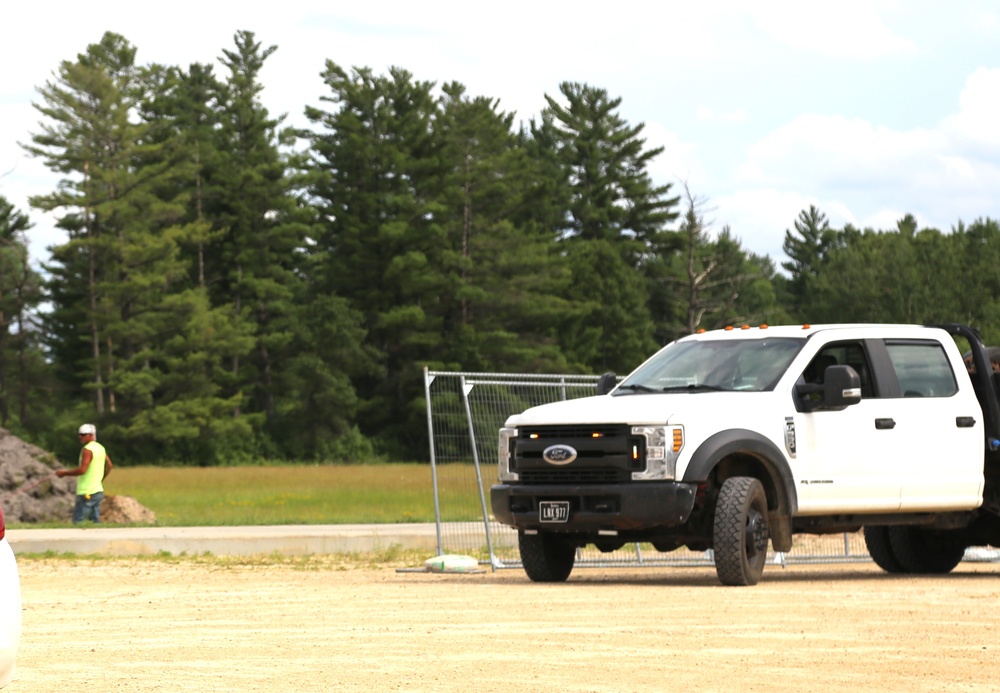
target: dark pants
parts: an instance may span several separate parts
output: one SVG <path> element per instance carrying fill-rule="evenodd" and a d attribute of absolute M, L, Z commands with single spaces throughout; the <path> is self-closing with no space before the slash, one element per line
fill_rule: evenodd
<path fill-rule="evenodd" d="M 94 494 L 84 495 L 77 495 L 73 512 L 72 522 L 77 524 L 85 520 L 91 520 L 95 523 L 100 523 L 99 510 L 104 495 L 102 491 Z"/>

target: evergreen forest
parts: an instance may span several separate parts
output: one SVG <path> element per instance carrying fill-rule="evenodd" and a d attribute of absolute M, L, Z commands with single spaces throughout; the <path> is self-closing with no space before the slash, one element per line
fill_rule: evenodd
<path fill-rule="evenodd" d="M 684 182 L 657 184 L 648 168 L 662 150 L 646 147 L 642 124 L 627 123 L 619 113 L 620 99 L 595 85 L 564 82 L 537 117 L 521 123 L 492 97 L 468 94 L 462 83 L 421 81 L 401 67 L 380 75 L 365 67 L 318 66 L 327 92 L 304 112 L 310 127 L 292 128 L 262 106 L 260 71 L 277 47 L 263 45 L 251 32 L 239 31 L 216 65 L 139 64 L 136 47 L 114 32 L 57 66 L 36 95 L 37 127 L 19 142 L 60 179 L 54 190 L 30 199 L 30 210 L 15 209 L 0 192 L 0 426 L 71 461 L 77 456 L 76 426 L 95 422 L 117 463 L 219 465 L 266 459 L 303 461 L 424 460 L 429 455 L 422 369 L 522 373 L 627 373 L 662 344 L 694 331 L 733 324 L 855 322 L 963 322 L 978 327 L 988 343 L 1000 340 L 1000 225 L 993 219 L 957 220 L 951 229 L 921 228 L 910 214 L 889 229 L 833 228 L 815 206 L 788 220 L 781 262 L 743 249 L 737 228 L 711 228 L 708 203 Z M 39 267 L 28 252 L 32 211 L 53 212 L 65 239 Z"/>

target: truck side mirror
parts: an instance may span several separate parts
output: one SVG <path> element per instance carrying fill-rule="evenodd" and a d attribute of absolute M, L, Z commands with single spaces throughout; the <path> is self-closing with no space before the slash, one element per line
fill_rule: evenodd
<path fill-rule="evenodd" d="M 826 410 L 840 410 L 861 401 L 861 390 L 860 375 L 849 365 L 831 365 L 824 371 L 824 381 L 822 385 L 814 384 L 801 384 L 796 387 L 796 391 L 803 399 L 805 411 Z M 816 393 L 821 393 L 821 400 L 807 397 Z"/>
<path fill-rule="evenodd" d="M 608 372 L 601 375 L 596 386 L 596 391 L 598 395 L 605 395 L 611 392 L 617 385 L 617 375 L 613 372 Z"/>
<path fill-rule="evenodd" d="M 833 365 L 826 368 L 824 383 L 824 405 L 830 408 L 841 409 L 851 405 L 861 402 L 861 388 L 860 375 L 849 365 Z"/>

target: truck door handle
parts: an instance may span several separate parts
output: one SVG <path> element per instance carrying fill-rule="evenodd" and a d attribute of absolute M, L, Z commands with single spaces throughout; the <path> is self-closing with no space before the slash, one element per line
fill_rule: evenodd
<path fill-rule="evenodd" d="M 889 418 L 879 418 L 875 419 L 875 429 L 882 430 L 886 430 L 895 428 L 896 423 L 893 419 Z"/>
<path fill-rule="evenodd" d="M 962 428 L 970 428 L 975 426 L 976 420 L 972 417 L 964 416 L 956 417 L 956 423 L 957 427 Z"/>

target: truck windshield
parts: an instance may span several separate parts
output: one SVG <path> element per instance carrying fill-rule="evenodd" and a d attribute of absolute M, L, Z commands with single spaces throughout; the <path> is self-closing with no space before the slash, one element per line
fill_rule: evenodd
<path fill-rule="evenodd" d="M 787 338 L 726 340 L 695 340 L 678 342 L 660 352 L 626 379 L 615 392 L 616 396 L 650 392 L 765 391 L 772 390 L 804 343 L 805 339 Z"/>

